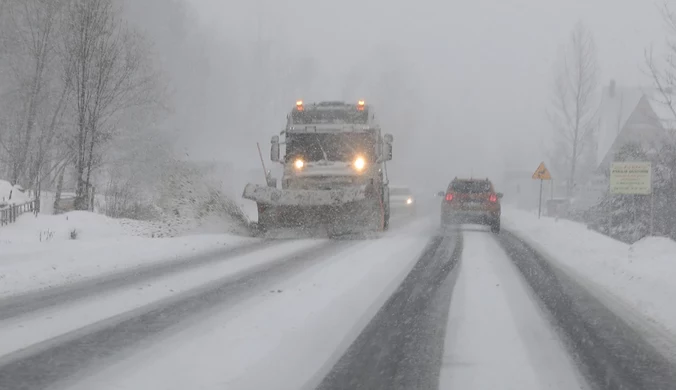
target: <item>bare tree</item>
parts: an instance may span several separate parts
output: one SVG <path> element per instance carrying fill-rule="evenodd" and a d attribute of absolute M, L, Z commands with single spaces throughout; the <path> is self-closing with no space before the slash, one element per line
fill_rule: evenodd
<path fill-rule="evenodd" d="M 656 103 L 665 109 L 656 111 L 659 120 L 666 132 L 666 137 L 660 140 L 657 152 L 653 154 L 653 163 L 656 168 L 653 191 L 655 199 L 656 218 L 655 223 L 656 234 L 676 237 L 676 209 L 673 205 L 673 194 L 676 189 L 676 101 L 674 100 L 676 91 L 676 15 L 665 1 L 659 10 L 667 32 L 666 45 L 666 52 L 663 58 L 656 59 L 652 47 L 645 50 L 645 58 L 648 72 L 657 90 Z"/>
<path fill-rule="evenodd" d="M 75 133 L 71 141 L 75 161 L 76 179 L 76 209 L 86 209 L 89 203 L 87 198 L 90 190 L 93 170 L 102 162 L 101 146 L 112 139 L 117 126 L 122 117 L 153 103 L 154 76 L 147 66 L 145 49 L 142 39 L 121 20 L 121 11 L 114 0 L 70 0 L 66 12 L 68 19 L 65 25 L 63 49 L 64 53 L 65 79 L 71 90 L 75 114 Z"/>
<path fill-rule="evenodd" d="M 555 132 L 554 141 L 555 153 L 564 159 L 560 163 L 568 172 L 567 187 L 567 195 L 571 197 L 576 183 L 578 166 L 583 158 L 583 154 L 592 143 L 597 124 L 597 105 L 594 97 L 598 84 L 598 68 L 596 56 L 596 47 L 592 35 L 582 23 L 578 22 L 571 33 L 570 40 L 562 55 L 555 81 L 555 86 L 551 108 L 548 112 L 548 116 Z"/>
<path fill-rule="evenodd" d="M 676 15 L 670 8 L 666 1 L 660 9 L 662 18 L 668 34 L 666 42 L 667 44 L 667 50 L 666 57 L 660 61 L 657 61 L 654 56 L 653 48 L 651 47 L 645 51 L 645 58 L 648 71 L 659 94 L 658 102 L 664 105 L 670 113 L 671 118 L 659 118 L 664 123 L 671 123 L 669 130 L 676 130 L 674 123 L 676 123 L 676 108 L 674 98 L 674 92 L 676 92 Z"/>
<path fill-rule="evenodd" d="M 42 114 L 48 114 L 50 85 L 49 70 L 55 56 L 55 41 L 54 37 L 62 4 L 61 0 L 16 0 L 6 2 L 4 6 L 7 11 L 9 28 L 4 43 L 6 50 L 12 55 L 11 71 L 16 84 L 12 96 L 18 103 L 11 131 L 0 141 L 8 156 L 11 182 L 26 181 L 26 175 L 30 176 L 27 184 L 34 184 L 37 173 L 33 159 L 44 161 L 44 154 L 47 148 L 46 141 L 51 139 L 40 123 Z M 34 148 L 36 142 L 40 145 Z"/>

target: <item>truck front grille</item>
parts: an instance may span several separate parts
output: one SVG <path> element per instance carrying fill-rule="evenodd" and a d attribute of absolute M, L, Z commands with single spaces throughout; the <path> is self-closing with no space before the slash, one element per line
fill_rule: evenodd
<path fill-rule="evenodd" d="M 357 184 L 359 178 L 351 176 L 338 176 L 336 177 L 332 176 L 330 177 L 310 177 L 291 179 L 290 178 L 287 184 L 287 188 L 292 189 L 322 190 L 330 190 L 345 187 L 351 187 Z"/>

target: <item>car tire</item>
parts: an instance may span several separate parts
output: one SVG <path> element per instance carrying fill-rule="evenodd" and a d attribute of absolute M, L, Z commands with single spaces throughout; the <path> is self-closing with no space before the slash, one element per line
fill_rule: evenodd
<path fill-rule="evenodd" d="M 495 234 L 499 234 L 501 229 L 500 221 L 498 218 L 498 220 L 493 222 L 490 226 L 491 226 L 491 232 Z"/>

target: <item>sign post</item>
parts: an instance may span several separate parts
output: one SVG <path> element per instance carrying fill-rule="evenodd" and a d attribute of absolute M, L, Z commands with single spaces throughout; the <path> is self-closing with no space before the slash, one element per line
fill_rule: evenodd
<path fill-rule="evenodd" d="M 654 236 L 654 193 L 651 193 L 651 212 L 650 231 L 650 236 Z"/>
<path fill-rule="evenodd" d="M 540 180 L 539 202 L 538 209 L 538 219 L 542 218 L 541 217 L 543 182 L 545 180 L 551 180 L 552 178 L 550 173 L 542 161 L 532 176 L 532 179 L 536 180 Z"/>
<path fill-rule="evenodd" d="M 610 194 L 635 195 L 651 195 L 650 235 L 652 236 L 654 232 L 654 195 L 652 187 L 652 167 L 650 162 L 613 162 L 611 166 L 610 183 Z"/>

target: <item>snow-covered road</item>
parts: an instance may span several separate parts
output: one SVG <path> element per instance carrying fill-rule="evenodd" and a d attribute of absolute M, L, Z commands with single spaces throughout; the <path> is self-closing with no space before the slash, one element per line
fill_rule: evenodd
<path fill-rule="evenodd" d="M 439 232 L 435 220 L 422 218 L 373 239 L 314 239 L 247 242 L 229 250 L 168 263 L 156 262 L 139 269 L 121 271 L 50 290 L 26 293 L 0 300 L 0 389 L 111 389 L 246 389 L 540 389 L 635 388 L 670 389 L 676 377 L 676 365 L 663 357 L 587 291 L 559 272 L 508 231 L 498 236 L 477 228 Z"/>
<path fill-rule="evenodd" d="M 443 363 L 440 379 L 440 389 L 465 389 L 488 390 L 496 389 L 517 390 L 559 389 L 563 390 L 584 388 L 575 368 L 563 345 L 532 297 L 517 270 L 496 240 L 486 232 L 468 231 L 464 233 L 464 247 L 460 274 L 453 294 L 445 343 Z"/>
<path fill-rule="evenodd" d="M 63 335 L 77 334 L 78 329 L 91 324 L 96 324 L 100 327 L 110 326 L 113 322 L 121 322 L 128 316 L 124 314 L 138 315 L 140 310 L 145 310 L 160 302 L 191 291 L 210 283 L 217 282 L 242 272 L 251 272 L 283 260 L 302 251 L 319 248 L 326 249 L 328 240 L 302 240 L 295 242 L 285 242 L 270 247 L 262 246 L 257 251 L 245 251 L 243 255 L 223 256 L 218 262 L 201 265 L 193 263 L 191 268 L 184 268 L 168 275 L 160 272 L 142 279 L 129 277 L 124 284 L 119 283 L 108 289 L 105 281 L 119 279 L 115 277 L 107 277 L 94 283 L 88 282 L 89 289 L 84 289 L 78 285 L 61 290 L 61 303 L 55 303 L 50 297 L 49 291 L 28 296 L 35 299 L 19 307 L 17 302 L 12 302 L 12 310 L 8 307 L 2 308 L 4 321 L 0 322 L 0 356 L 24 349 L 28 346 L 53 339 Z M 7 317 L 23 308 L 23 314 Z M 144 275 L 141 271 L 135 275 Z"/>

